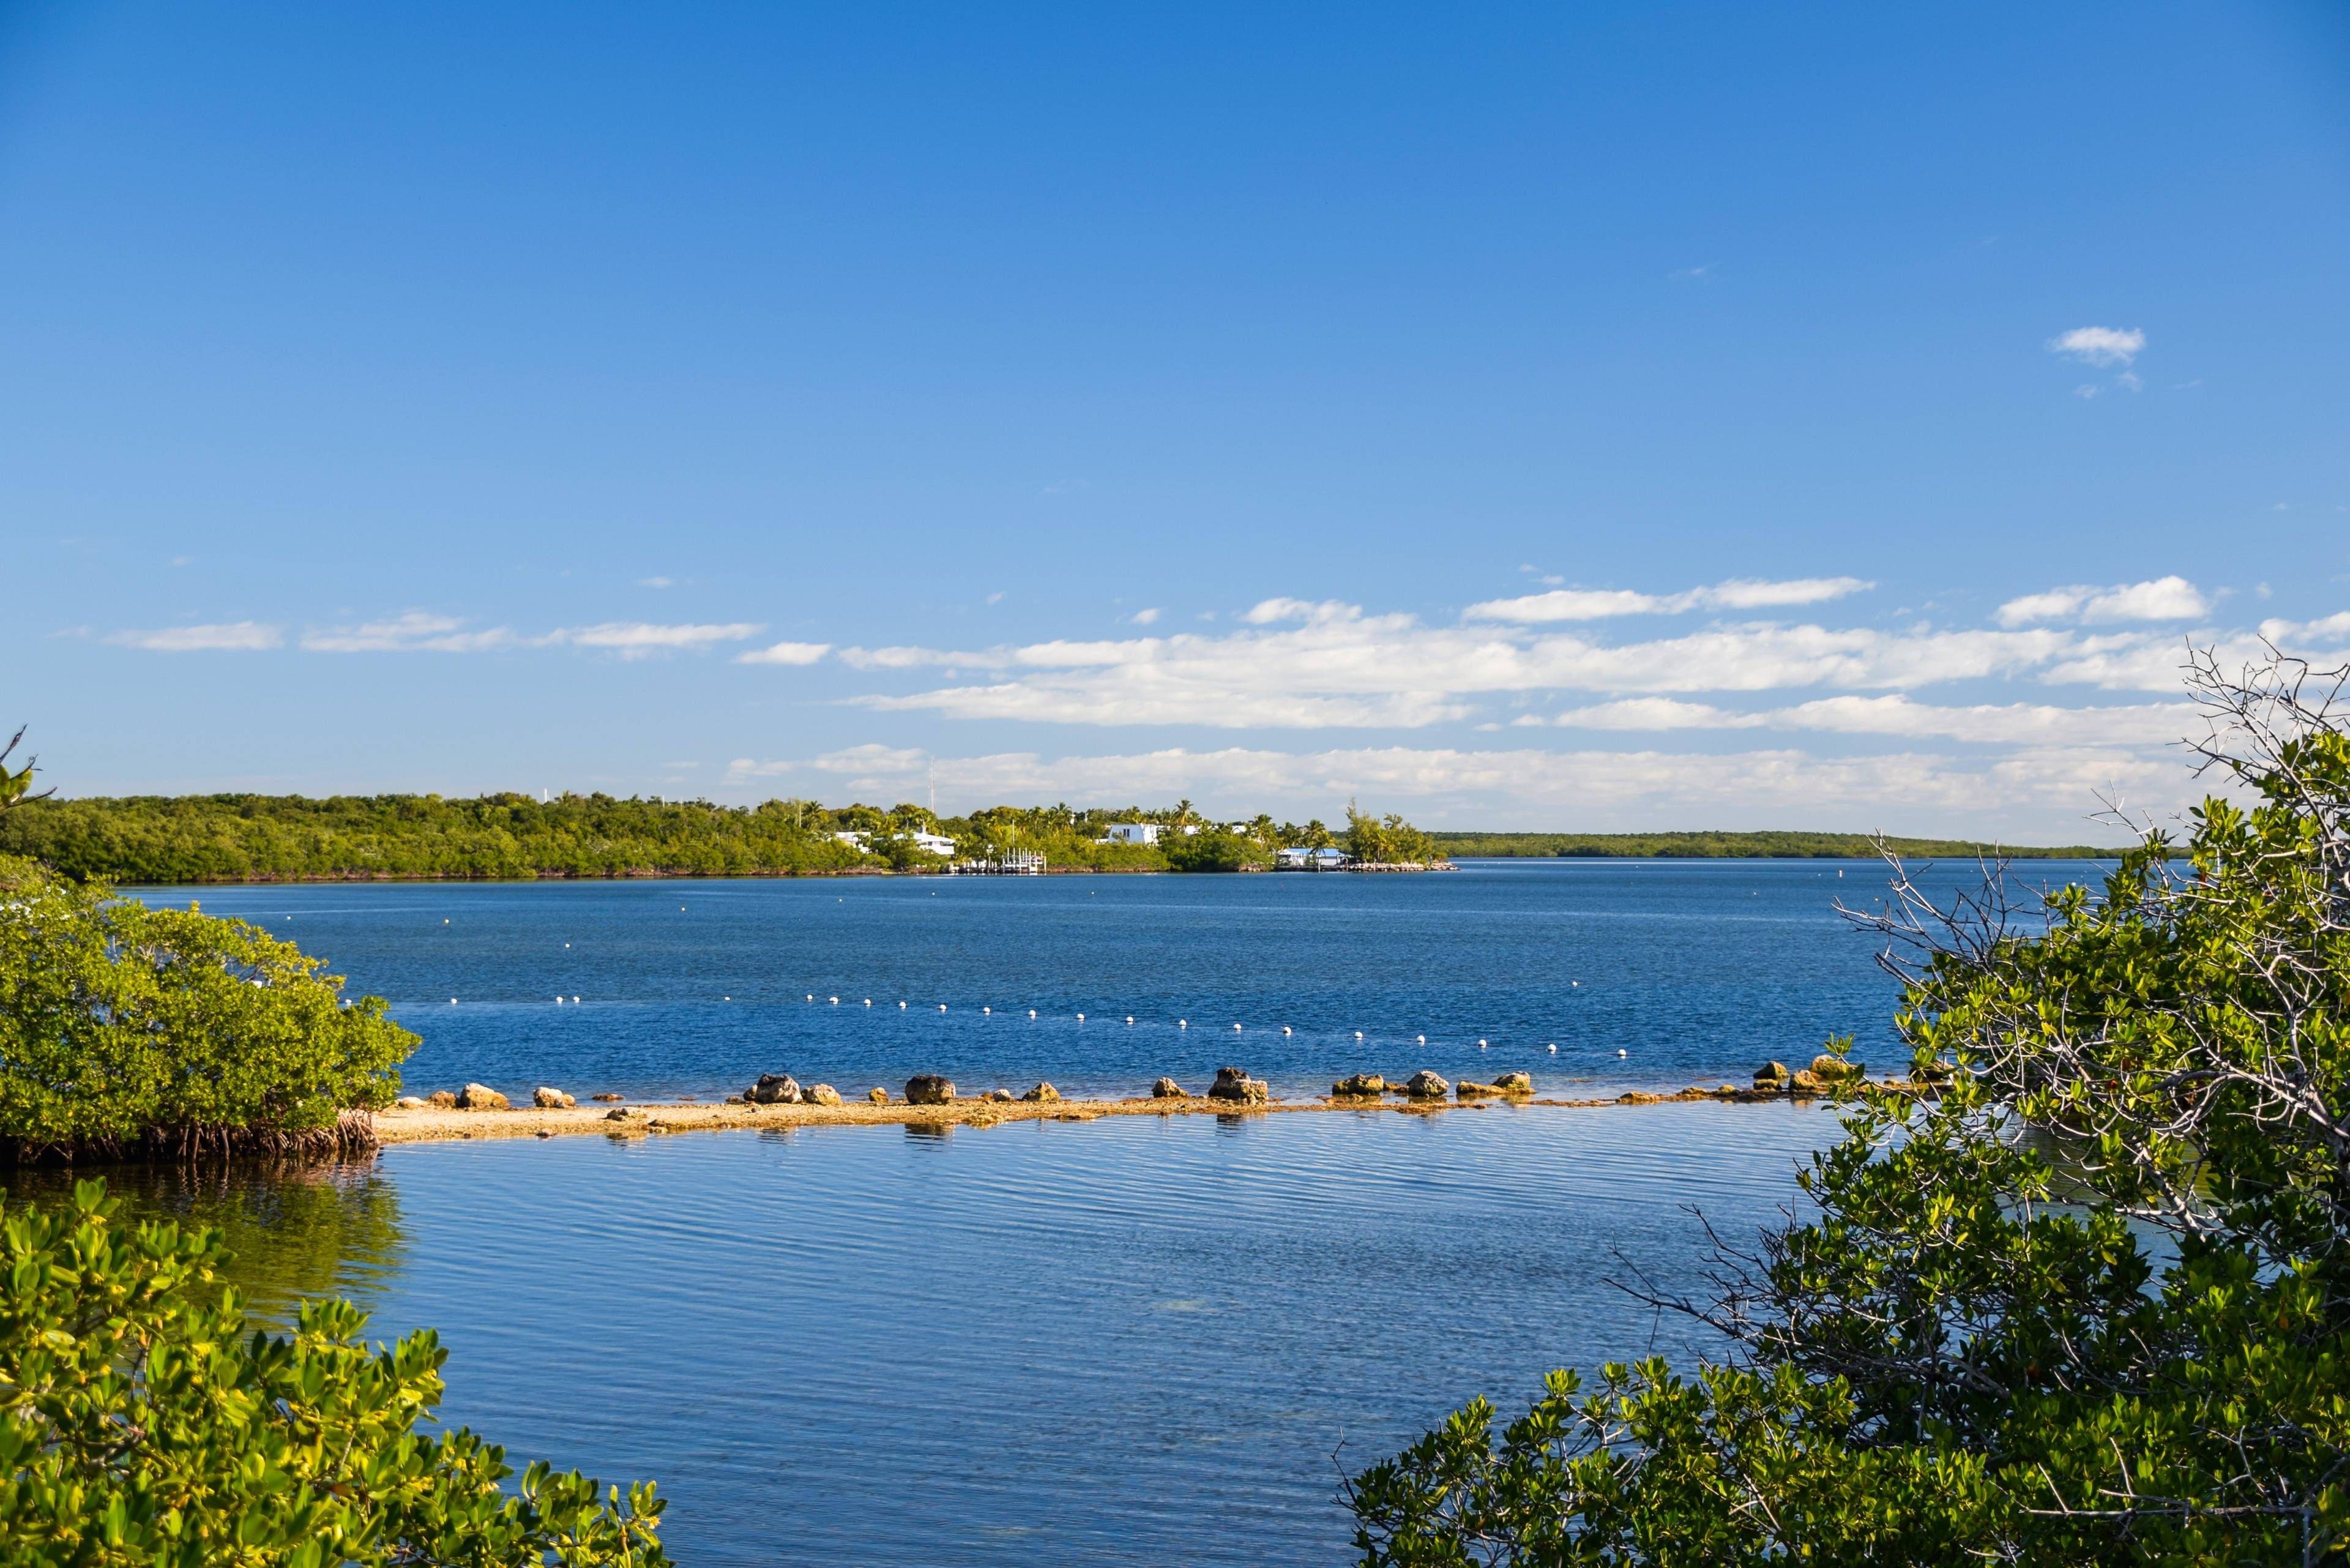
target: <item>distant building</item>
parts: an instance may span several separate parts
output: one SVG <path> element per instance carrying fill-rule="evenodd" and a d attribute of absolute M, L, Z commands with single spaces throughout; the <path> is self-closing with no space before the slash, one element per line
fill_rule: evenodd
<path fill-rule="evenodd" d="M 1121 823 L 1109 826 L 1102 843 L 1156 846 L 1162 830 L 1160 825 L 1153 823 Z"/>
<path fill-rule="evenodd" d="M 1333 870 L 1344 868 L 1347 857 L 1344 852 L 1334 847 L 1315 849 L 1300 846 L 1288 846 L 1275 850 L 1275 869 L 1280 870 Z"/>
<path fill-rule="evenodd" d="M 867 848 L 867 836 L 864 833 L 852 831 L 837 831 L 831 835 L 835 839 L 861 852 Z"/>
<path fill-rule="evenodd" d="M 919 831 L 910 836 L 916 847 L 932 855 L 951 857 L 956 846 L 954 839 L 937 834 Z"/>

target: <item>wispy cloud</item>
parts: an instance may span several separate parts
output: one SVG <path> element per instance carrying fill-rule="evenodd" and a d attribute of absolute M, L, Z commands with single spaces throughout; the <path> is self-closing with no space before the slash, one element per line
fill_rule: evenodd
<path fill-rule="evenodd" d="M 765 648 L 745 651 L 736 655 L 737 663 L 795 666 L 810 665 L 819 661 L 831 650 L 832 644 L 793 641 L 781 641 Z"/>
<path fill-rule="evenodd" d="M 284 640 L 282 628 L 247 620 L 232 623 L 200 624 L 153 629 L 127 629 L 109 634 L 104 640 L 111 644 L 158 652 L 255 651 L 279 648 Z"/>
<path fill-rule="evenodd" d="M 2137 583 L 2107 587 L 2070 586 L 2015 598 L 2002 605 L 1995 616 L 2001 625 L 2011 628 L 2049 621 L 2076 619 L 2085 624 L 2196 619 L 2210 614 L 2211 601 L 2189 580 L 2175 575 Z"/>
<path fill-rule="evenodd" d="M 1729 730 L 1766 728 L 2000 744 L 2146 745 L 2178 741 L 2197 728 L 2192 706 L 2172 702 L 2126 706 L 2076 707 L 2027 703 L 1944 706 L 1919 702 L 1905 694 L 1873 696 L 1841 695 L 1765 711 L 1736 711 L 1711 705 L 1668 699 L 1627 700 L 1565 711 L 1550 722 L 1563 727 L 1614 731 Z"/>
<path fill-rule="evenodd" d="M 412 611 L 397 617 L 345 627 L 306 631 L 299 645 L 308 651 L 344 653 L 424 651 L 452 653 L 484 652 L 524 646 L 525 640 L 509 628 L 501 627 L 476 631 L 464 630 L 464 621 L 452 618 Z"/>
<path fill-rule="evenodd" d="M 1529 624 L 1586 621 L 1644 614 L 1679 614 L 1699 609 L 1743 610 L 1804 606 L 1826 602 L 1874 588 L 1874 582 L 1849 576 L 1781 580 L 1737 579 L 1673 594 L 1659 595 L 1626 590 L 1561 589 L 1546 593 L 1485 601 L 1470 606 L 1466 618 Z"/>
<path fill-rule="evenodd" d="M 2093 326 L 2071 329 L 2048 341 L 2049 351 L 2093 365 L 2128 365 L 2145 348 L 2147 338 L 2142 329 L 2123 329 Z"/>
<path fill-rule="evenodd" d="M 1148 607 L 1136 612 L 1131 618 L 1134 624 L 1148 626 L 1156 623 L 1164 612 L 1159 607 Z"/>
<path fill-rule="evenodd" d="M 759 623 L 690 624 L 671 625 L 639 622 L 610 622 L 555 632 L 550 639 L 579 647 L 614 651 L 624 659 L 639 659 L 666 653 L 701 649 L 720 643 L 748 639 L 763 628 Z"/>
<path fill-rule="evenodd" d="M 674 579 L 665 576 L 652 576 L 636 580 L 636 586 L 657 589 L 664 589 L 674 586 Z"/>

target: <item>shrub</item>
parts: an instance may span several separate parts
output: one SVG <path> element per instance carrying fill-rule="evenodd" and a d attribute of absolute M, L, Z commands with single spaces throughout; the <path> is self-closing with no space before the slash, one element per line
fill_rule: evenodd
<path fill-rule="evenodd" d="M 1764 1234 L 1758 1254 L 1719 1258 L 1720 1293 L 1703 1303 L 1662 1301 L 1721 1327 L 1733 1354 L 1686 1381 L 1658 1362 L 1606 1367 L 1596 1393 L 1562 1372 L 1535 1407 L 1496 1437 L 1482 1401 L 1353 1484 L 1358 1547 L 1368 1564 L 2117 1563 L 2337 1562 L 2350 1538 L 2350 752 L 2333 699 L 2343 682 L 2285 660 L 2227 680 L 2206 658 L 2194 682 L 2216 724 L 2203 753 L 2254 804 L 2211 798 L 2194 815 L 2185 852 L 2152 830 L 2095 897 L 2077 887 L 2052 895 L 2031 925 L 2010 916 L 2001 889 L 1946 912 L 1900 877 L 1892 914 L 1869 921 L 1888 938 L 1917 1081 L 1948 1079 L 1938 1099 L 1850 1089 L 1846 1138 L 1802 1175 L 1818 1218 Z"/>
<path fill-rule="evenodd" d="M 372 1139 L 364 1113 L 388 1104 L 398 1089 L 397 1067 L 418 1041 L 389 1019 L 380 998 L 342 999 L 340 978 L 322 973 L 323 962 L 246 923 L 115 899 L 103 885 L 67 883 L 29 860 L 0 857 L 0 1147 L 16 1157 L 165 1150 L 322 1147 Z"/>
<path fill-rule="evenodd" d="M 12 1563 L 195 1565 L 226 1562 L 287 1568 L 357 1563 L 606 1564 L 656 1568 L 666 1561 L 655 1533 L 661 1505 L 650 1484 L 605 1493 L 590 1479 L 531 1464 L 514 1496 L 498 1486 L 512 1476 L 502 1451 L 465 1430 L 418 1433 L 440 1403 L 444 1353 L 430 1330 L 371 1350 L 359 1341 L 366 1316 L 346 1301 L 306 1303 L 291 1337 L 247 1332 L 237 1297 L 218 1285 L 218 1239 L 166 1223 L 119 1224 L 100 1182 L 83 1182 L 67 1210 L 0 1209 L 0 1557 Z"/>

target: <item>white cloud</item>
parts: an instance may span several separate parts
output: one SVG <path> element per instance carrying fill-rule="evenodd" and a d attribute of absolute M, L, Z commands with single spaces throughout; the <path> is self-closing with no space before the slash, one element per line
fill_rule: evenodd
<path fill-rule="evenodd" d="M 1135 624 L 1147 626 L 1154 624 L 1161 618 L 1162 610 L 1154 607 L 1137 611 L 1131 618 Z"/>
<path fill-rule="evenodd" d="M 1350 796 L 1419 812 L 1433 822 L 1464 812 L 1492 826 L 1497 800 L 1520 820 L 1555 824 L 1565 812 L 1578 824 L 1598 826 L 1806 826 L 1984 833 L 2003 815 L 2026 813 L 2045 836 L 2095 836 L 2079 819 L 2097 808 L 2100 792 L 2150 808 L 2173 809 L 2192 794 L 2192 780 L 2178 761 L 2096 747 L 2033 748 L 1996 758 L 1957 758 L 1915 752 L 1862 757 L 1822 757 L 1793 748 L 1704 754 L 1639 751 L 1463 750 L 1383 747 L 1296 753 L 1242 748 L 1047 758 L 1031 752 L 947 758 L 915 750 L 868 744 L 800 762 L 735 761 L 727 772 L 731 785 L 814 768 L 853 794 L 900 799 L 935 774 L 944 809 L 1025 801 L 1123 802 L 1191 795 L 1213 811 L 1255 809 L 1328 815 Z"/>
<path fill-rule="evenodd" d="M 2323 639 L 2350 639 L 2350 611 L 2344 611 L 2313 620 L 2302 622 L 2276 619 L 2264 620 L 2259 627 L 2260 634 L 2288 652 L 2293 652 L 2302 646 Z"/>
<path fill-rule="evenodd" d="M 749 650 L 737 655 L 735 663 L 795 666 L 811 665 L 820 660 L 832 648 L 832 644 L 790 641 L 781 641 L 764 649 Z"/>
<path fill-rule="evenodd" d="M 653 576 L 636 580 L 636 586 L 650 588 L 664 589 L 674 586 L 673 578 L 664 576 Z"/>
<path fill-rule="evenodd" d="M 505 627 L 468 633 L 458 618 L 413 611 L 397 617 L 350 626 L 305 631 L 299 644 L 305 650 L 334 653 L 423 651 L 461 653 L 498 650 L 525 645 L 525 639 Z"/>
<path fill-rule="evenodd" d="M 1613 731 L 1670 731 L 1757 727 L 1768 722 L 1762 714 L 1734 712 L 1711 705 L 1668 698 L 1641 698 L 1617 701 L 1574 710 L 1557 715 L 1553 722 L 1563 727 Z"/>
<path fill-rule="evenodd" d="M 1552 722 L 1561 727 L 1617 731 L 1665 731 L 1771 728 L 1992 743 L 2145 745 L 2176 741 L 2196 728 L 2194 709 L 2179 703 L 2077 708 L 2026 703 L 1943 706 L 1922 703 L 1898 693 L 1875 697 L 1842 695 L 1773 710 L 1742 711 L 1670 699 L 1630 699 L 1562 712 Z"/>
<path fill-rule="evenodd" d="M 248 620 L 233 623 L 203 624 L 144 630 L 121 630 L 109 635 L 104 639 L 110 644 L 160 652 L 250 651 L 272 649 L 283 645 L 283 633 L 279 627 Z"/>
<path fill-rule="evenodd" d="M 575 646 L 616 651 L 624 659 L 639 659 L 660 653 L 707 647 L 715 643 L 745 640 L 763 628 L 757 623 L 694 624 L 668 625 L 639 622 L 613 622 L 577 628 L 559 630 L 550 635 L 550 640 L 570 643 Z"/>
<path fill-rule="evenodd" d="M 1602 619 L 1638 614 L 1678 614 L 1700 608 L 1738 610 L 1802 606 L 1825 602 L 1873 588 L 1873 582 L 1848 576 L 1782 580 L 1736 579 L 1670 595 L 1650 595 L 1629 590 L 1568 589 L 1471 604 L 1464 618 L 1528 624 Z"/>
<path fill-rule="evenodd" d="M 2021 597 L 2002 604 L 1995 615 L 2001 625 L 2012 628 L 2042 622 L 2076 618 L 2086 624 L 2194 619 L 2210 614 L 2212 602 L 2187 579 L 2174 575 L 2138 583 L 2101 587 L 2077 585 Z"/>
<path fill-rule="evenodd" d="M 2093 365 L 2130 364 L 2146 345 L 2146 334 L 2140 329 L 2120 329 L 2094 326 L 2072 329 L 2049 341 L 2048 350 Z"/>

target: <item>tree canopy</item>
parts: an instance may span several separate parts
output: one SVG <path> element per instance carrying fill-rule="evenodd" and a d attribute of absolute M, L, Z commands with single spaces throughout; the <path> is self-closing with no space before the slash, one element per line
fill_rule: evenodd
<path fill-rule="evenodd" d="M 1905 987 L 1898 1022 L 1927 1093 L 1852 1090 L 1843 1140 L 1801 1173 L 1810 1215 L 1717 1256 L 1717 1288 L 1699 1299 L 1640 1291 L 1721 1329 L 1727 1353 L 1686 1376 L 1659 1361 L 1602 1368 L 1595 1385 L 1560 1371 L 1531 1410 L 1501 1428 L 1482 1399 L 1352 1487 L 1366 1564 L 2116 1563 L 2337 1562 L 2350 1541 L 2350 766 L 2338 699 L 2345 672 L 2318 678 L 2289 660 L 2229 677 L 2205 658 L 2194 682 L 2214 726 L 2203 755 L 2230 787 L 2193 813 L 2183 845 L 2150 827 L 2097 894 L 2077 886 L 2012 909 L 2002 885 L 1940 909 L 1904 880 L 1876 928 Z"/>

